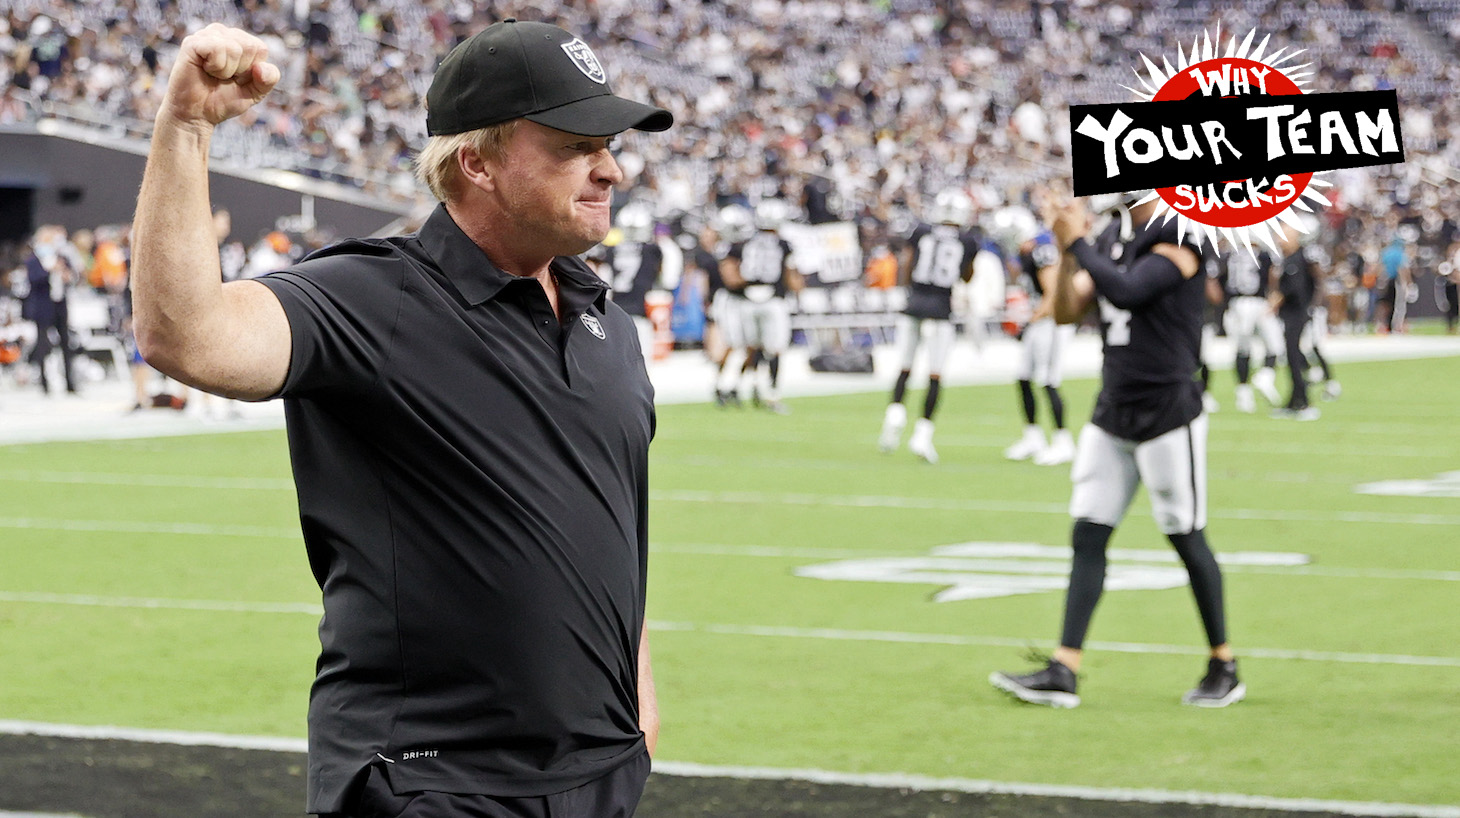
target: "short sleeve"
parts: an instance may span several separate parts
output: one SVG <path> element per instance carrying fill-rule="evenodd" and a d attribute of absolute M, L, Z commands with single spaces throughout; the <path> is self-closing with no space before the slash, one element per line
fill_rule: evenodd
<path fill-rule="evenodd" d="M 406 264 L 400 259 L 381 255 L 340 252 L 311 258 L 285 270 L 255 279 L 271 289 L 284 308 L 292 333 L 292 353 L 288 375 L 277 397 L 298 397 L 329 393 L 347 394 L 375 382 L 389 354 L 402 299 Z"/>

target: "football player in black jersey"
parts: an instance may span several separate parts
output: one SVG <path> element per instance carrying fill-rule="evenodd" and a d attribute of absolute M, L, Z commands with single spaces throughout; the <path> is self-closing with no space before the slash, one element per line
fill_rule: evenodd
<path fill-rule="evenodd" d="M 746 241 L 754 234 L 753 214 L 747 206 L 730 203 L 716 213 L 714 223 L 719 237 L 713 246 L 715 272 L 711 279 L 710 297 L 708 315 L 714 326 L 723 349 L 716 358 L 715 401 L 718 406 L 740 406 L 740 380 L 750 362 L 745 342 L 743 320 L 741 314 L 745 298 L 731 292 L 724 279 L 724 270 L 731 247 Z"/>
<path fill-rule="evenodd" d="M 1228 301 L 1225 317 L 1228 334 L 1236 343 L 1235 368 L 1238 383 L 1235 390 L 1235 405 L 1240 412 L 1253 413 L 1256 407 L 1254 388 L 1274 407 L 1279 402 L 1275 369 L 1282 342 L 1282 328 L 1270 310 L 1268 299 L 1275 266 L 1273 258 L 1265 251 L 1250 252 L 1244 248 L 1231 250 L 1222 257 L 1224 288 Z M 1251 369 L 1253 338 L 1260 340 L 1264 355 L 1261 367 L 1254 374 Z"/>
<path fill-rule="evenodd" d="M 1271 297 L 1283 328 L 1287 359 L 1291 377 L 1291 388 L 1287 404 L 1273 410 L 1273 416 L 1307 421 L 1319 418 L 1319 409 L 1310 404 L 1308 394 L 1308 362 L 1302 348 L 1304 336 L 1313 330 L 1313 302 L 1319 290 L 1320 271 L 1309 254 L 1308 243 L 1317 229 L 1316 220 L 1302 218 L 1306 232 L 1291 227 L 1280 237 L 1279 244 L 1284 255 L 1280 264 L 1280 281 Z"/>
<path fill-rule="evenodd" d="M 956 335 L 952 319 L 952 290 L 956 283 L 972 279 L 973 261 L 980 247 L 977 237 L 967 229 L 973 218 L 973 200 L 961 190 L 950 189 L 939 192 L 929 213 L 929 223 L 919 224 L 909 237 L 909 251 L 900 267 L 899 283 L 907 289 L 907 305 L 898 319 L 897 332 L 901 366 L 879 436 L 879 447 L 884 453 L 896 450 L 907 421 L 904 399 L 911 370 L 926 330 L 929 382 L 921 418 L 916 422 L 908 443 L 909 451 L 931 464 L 939 459 L 933 444 L 933 416 L 939 400 L 941 373 Z"/>
<path fill-rule="evenodd" d="M 779 199 L 765 199 L 757 204 L 753 213 L 755 232 L 746 241 L 732 244 L 720 267 L 732 312 L 738 315 L 752 373 L 756 376 L 752 394 L 752 402 L 779 414 L 787 414 L 790 410 L 779 397 L 780 356 L 789 348 L 791 339 L 790 308 L 787 295 L 801 290 L 804 284 L 792 258 L 792 247 L 778 232 L 791 214 L 787 203 Z M 763 384 L 758 371 L 762 362 L 769 372 Z"/>
<path fill-rule="evenodd" d="M 624 205 L 614 220 L 621 236 L 617 242 L 599 244 L 587 258 L 610 286 L 612 300 L 630 315 L 638 331 L 641 350 L 647 360 L 652 357 L 654 329 L 646 308 L 646 300 L 653 291 L 674 290 L 682 273 L 683 264 L 682 253 L 676 253 L 677 258 L 669 258 L 654 237 L 654 219 L 651 207 L 647 202 L 637 201 Z"/>
<path fill-rule="evenodd" d="M 1223 708 L 1246 695 L 1226 634 L 1221 571 L 1206 541 L 1206 419 L 1198 374 L 1205 284 L 1197 248 L 1178 241 L 1176 223 L 1147 223 L 1159 200 L 1152 199 L 1116 209 L 1093 243 L 1086 240 L 1090 218 L 1080 199 L 1047 203 L 1045 216 L 1064 255 L 1053 296 L 1057 322 L 1078 321 L 1090 307 L 1098 305 L 1104 352 L 1101 388 L 1091 422 L 1081 432 L 1072 471 L 1073 558 L 1060 644 L 1045 667 L 1028 674 L 993 673 L 989 682 L 1024 701 L 1058 707 L 1077 707 L 1076 677 L 1090 620 L 1103 590 L 1107 544 L 1141 483 L 1146 485 L 1158 527 L 1168 537 L 1187 569 L 1211 651 L 1206 674 L 1181 700 L 1192 705 Z"/>
<path fill-rule="evenodd" d="M 1074 440 L 1065 424 L 1064 405 L 1060 391 L 1063 351 L 1073 338 L 1076 327 L 1072 324 L 1059 324 L 1054 320 L 1052 299 L 1048 298 L 1061 256 L 1052 236 L 1024 207 L 1001 210 L 995 220 L 1006 221 L 1010 244 L 1016 245 L 1018 282 L 1027 293 L 1033 312 L 1019 336 L 1020 356 L 1016 377 L 1026 429 L 1020 439 L 1004 451 L 1005 457 L 1012 460 L 1031 460 L 1040 465 L 1059 465 L 1072 462 L 1075 452 Z M 1048 442 L 1036 416 L 1035 386 L 1041 387 L 1049 404 L 1053 430 Z"/>

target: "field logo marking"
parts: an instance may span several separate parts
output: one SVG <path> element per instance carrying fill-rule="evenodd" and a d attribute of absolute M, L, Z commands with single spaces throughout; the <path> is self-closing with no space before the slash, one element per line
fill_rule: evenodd
<path fill-rule="evenodd" d="M 822 580 L 942 585 L 946 587 L 931 596 L 935 602 L 983 599 L 1065 590 L 1070 567 L 1070 548 L 1018 542 L 971 542 L 935 547 L 927 557 L 895 557 L 839 560 L 796 568 L 795 575 Z M 1107 551 L 1108 565 L 1105 586 L 1107 590 L 1164 590 L 1183 587 L 1188 583 L 1188 574 L 1173 551 L 1116 548 Z M 1289 552 L 1237 552 L 1218 555 L 1217 560 L 1224 565 L 1275 567 L 1298 567 L 1309 563 L 1308 555 Z"/>
<path fill-rule="evenodd" d="M 1373 495 L 1456 498 L 1460 498 L 1460 471 L 1452 471 L 1439 474 L 1430 479 L 1377 481 L 1358 485 L 1353 489 L 1356 493 Z"/>

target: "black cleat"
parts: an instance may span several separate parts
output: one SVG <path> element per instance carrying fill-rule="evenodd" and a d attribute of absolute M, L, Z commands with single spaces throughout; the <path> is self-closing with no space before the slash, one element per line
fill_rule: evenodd
<path fill-rule="evenodd" d="M 1216 708 L 1225 707 L 1240 701 L 1245 697 L 1246 687 L 1238 678 L 1236 660 L 1225 662 L 1216 658 L 1209 659 L 1207 672 L 1196 687 L 1183 696 L 1182 703 L 1199 707 Z"/>
<path fill-rule="evenodd" d="M 1077 681 L 1073 670 L 1056 660 L 1050 658 L 1045 668 L 1028 674 L 1016 675 L 998 671 L 990 675 L 989 682 L 995 687 L 1025 702 L 1059 708 L 1075 708 L 1081 703 L 1076 691 Z"/>

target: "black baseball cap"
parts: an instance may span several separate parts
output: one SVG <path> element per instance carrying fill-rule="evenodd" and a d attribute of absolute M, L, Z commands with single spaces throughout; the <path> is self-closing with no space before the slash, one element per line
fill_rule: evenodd
<path fill-rule="evenodd" d="M 484 29 L 456 46 L 438 67 L 427 94 L 427 132 L 433 136 L 461 133 L 522 117 L 562 131 L 585 136 L 608 136 L 632 128 L 660 132 L 673 125 L 673 115 L 665 110 L 616 96 L 610 90 L 604 69 L 587 44 L 564 29 L 549 24 L 508 18 Z"/>

